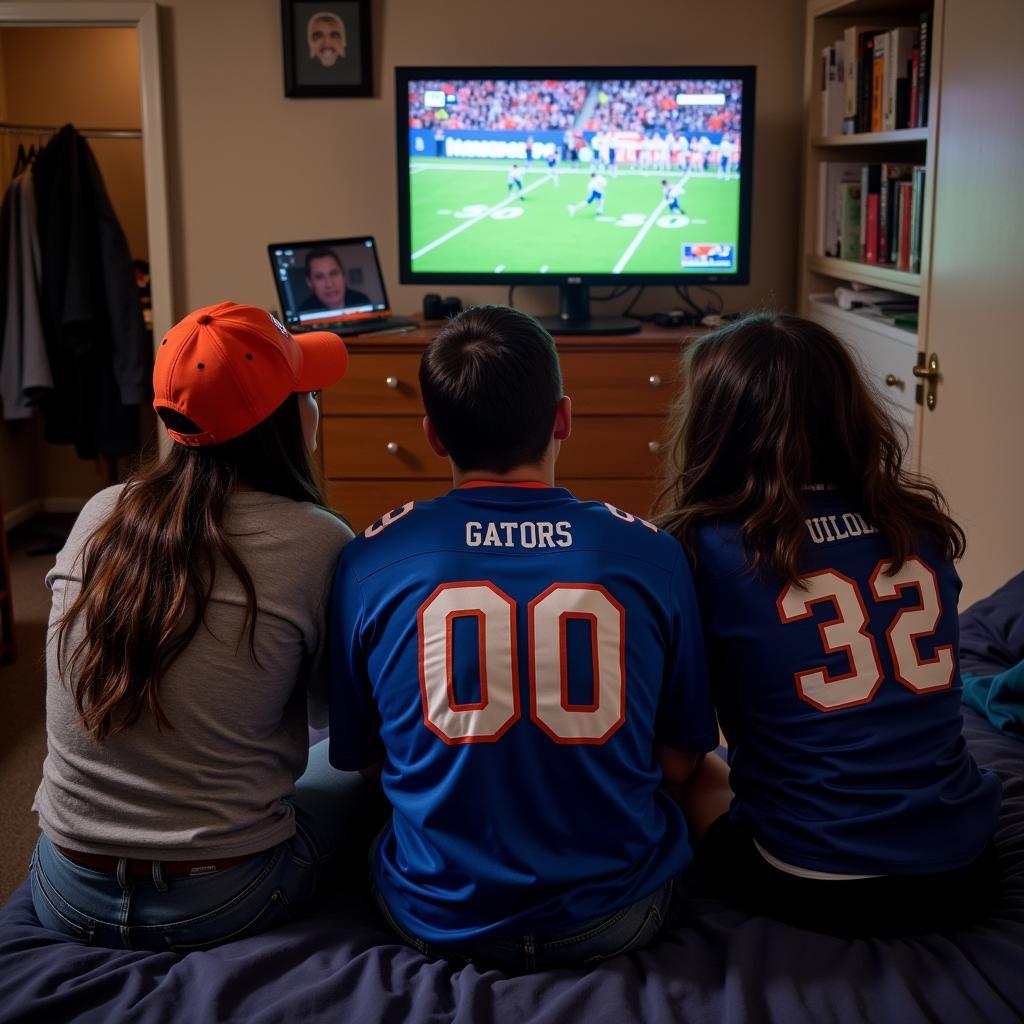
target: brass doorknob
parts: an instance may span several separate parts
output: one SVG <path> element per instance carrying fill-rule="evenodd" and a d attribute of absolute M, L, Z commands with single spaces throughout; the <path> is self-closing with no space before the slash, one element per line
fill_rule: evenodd
<path fill-rule="evenodd" d="M 398 454 L 400 448 L 399 444 L 393 441 L 389 441 L 386 445 L 386 449 L 389 454 L 394 455 Z"/>
<path fill-rule="evenodd" d="M 393 376 L 388 376 L 385 381 L 386 386 L 390 389 L 397 389 L 399 386 L 399 381 L 397 377 Z"/>
<path fill-rule="evenodd" d="M 661 386 L 663 382 L 661 376 L 654 374 L 649 377 L 649 385 L 656 388 Z"/>

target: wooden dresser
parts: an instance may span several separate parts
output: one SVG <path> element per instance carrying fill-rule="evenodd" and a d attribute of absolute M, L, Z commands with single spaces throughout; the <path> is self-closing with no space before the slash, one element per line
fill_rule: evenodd
<path fill-rule="evenodd" d="M 582 499 L 601 499 L 638 514 L 647 514 L 656 493 L 660 448 L 664 440 L 666 411 L 675 393 L 681 347 L 685 338 L 679 331 L 645 327 L 641 333 L 622 337 L 558 337 L 557 341 L 566 393 L 573 401 L 572 436 L 561 448 L 556 481 Z M 321 395 L 321 457 L 330 505 L 343 512 L 358 531 L 387 511 L 410 500 L 424 500 L 444 493 L 450 486 L 449 465 L 430 450 L 421 427 L 423 413 L 418 384 L 418 368 L 423 349 L 441 323 L 404 335 L 366 335 L 345 339 L 351 356 L 347 378 Z"/>

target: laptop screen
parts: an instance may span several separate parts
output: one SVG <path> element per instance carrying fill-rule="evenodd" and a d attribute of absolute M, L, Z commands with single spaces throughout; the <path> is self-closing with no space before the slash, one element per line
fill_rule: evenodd
<path fill-rule="evenodd" d="M 365 236 L 357 238 L 270 244 L 268 249 L 284 323 L 290 328 L 314 327 L 322 323 L 343 323 L 388 317 L 390 312 L 373 238 Z"/>

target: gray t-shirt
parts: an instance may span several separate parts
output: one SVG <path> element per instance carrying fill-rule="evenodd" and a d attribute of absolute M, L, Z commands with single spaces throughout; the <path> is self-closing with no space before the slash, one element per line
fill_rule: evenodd
<path fill-rule="evenodd" d="M 112 486 L 94 497 L 84 508 L 46 581 L 53 594 L 47 660 L 47 755 L 34 805 L 42 830 L 54 843 L 81 851 L 118 856 L 174 860 L 245 855 L 274 846 L 294 834 L 294 812 L 286 800 L 307 763 L 308 723 L 326 725 L 326 609 L 338 554 L 353 534 L 344 524 L 322 508 L 259 492 L 236 492 L 229 501 L 224 525 L 254 581 L 258 607 L 255 642 L 259 665 L 252 660 L 243 628 L 246 600 L 237 576 L 219 562 L 205 624 L 163 677 L 158 695 L 173 728 L 160 730 L 148 712 L 124 732 L 97 743 L 83 729 L 70 691 L 57 672 L 55 624 L 80 591 L 81 553 L 86 541 L 112 510 L 121 488 Z M 82 636 L 82 623 L 76 620 L 65 644 L 69 654 Z"/>

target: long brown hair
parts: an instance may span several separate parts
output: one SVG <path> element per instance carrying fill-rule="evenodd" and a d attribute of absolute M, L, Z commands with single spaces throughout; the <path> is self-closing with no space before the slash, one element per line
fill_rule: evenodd
<path fill-rule="evenodd" d="M 237 483 L 294 500 L 325 505 L 321 486 L 304 440 L 297 396 L 292 394 L 268 419 L 237 439 L 216 446 L 191 448 L 175 443 L 166 459 L 153 458 L 127 482 L 107 520 L 89 537 L 82 555 L 82 583 L 78 596 L 60 619 L 56 640 L 58 671 L 71 682 L 72 696 L 86 731 L 98 741 L 127 729 L 147 710 L 160 727 L 171 725 L 159 702 L 161 677 L 199 631 L 213 590 L 218 555 L 237 576 L 246 594 L 246 611 L 240 640 L 247 635 L 249 654 L 254 660 L 257 601 L 252 578 L 224 528 L 225 505 Z M 85 635 L 68 659 L 63 652 L 68 630 L 81 615 Z M 187 420 L 169 411 L 161 411 L 175 429 L 189 429 Z"/>
<path fill-rule="evenodd" d="M 752 315 L 696 341 L 683 356 L 683 388 L 670 414 L 670 440 L 665 482 L 656 507 L 658 524 L 675 535 L 692 554 L 696 527 L 709 520 L 737 520 L 754 569 L 765 565 L 792 582 L 800 576 L 799 556 L 807 535 L 804 488 L 819 485 L 833 486 L 853 501 L 888 543 L 897 572 L 924 533 L 936 538 L 947 558 L 959 558 L 965 550 L 965 534 L 949 515 L 945 500 L 934 484 L 903 469 L 901 435 L 865 382 L 846 346 L 824 327 L 792 315 Z"/>

